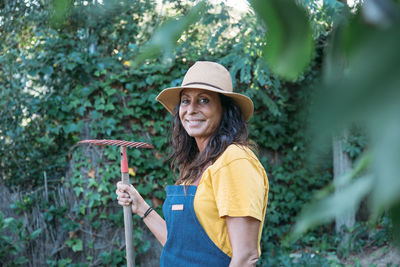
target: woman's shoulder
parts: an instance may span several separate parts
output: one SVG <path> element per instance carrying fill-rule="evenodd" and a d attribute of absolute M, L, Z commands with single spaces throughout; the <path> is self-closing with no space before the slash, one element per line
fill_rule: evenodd
<path fill-rule="evenodd" d="M 254 177 L 261 177 L 265 180 L 267 179 L 266 173 L 264 168 L 254 152 L 252 151 L 251 147 L 243 145 L 237 144 L 230 144 L 226 149 L 212 166 L 210 166 L 209 172 L 212 177 L 219 177 L 218 173 L 219 174 L 225 174 L 226 172 L 240 176 L 250 175 Z"/>
<path fill-rule="evenodd" d="M 230 144 L 225 150 L 217 160 L 215 163 L 218 165 L 223 164 L 221 165 L 229 164 L 229 163 L 237 160 L 244 159 L 252 161 L 258 161 L 257 157 L 250 147 L 244 145 L 236 144 Z"/>
<path fill-rule="evenodd" d="M 226 149 L 223 154 L 231 155 L 235 157 L 242 158 L 252 157 L 256 157 L 256 156 L 253 151 L 249 146 L 237 144 L 230 144 Z"/>

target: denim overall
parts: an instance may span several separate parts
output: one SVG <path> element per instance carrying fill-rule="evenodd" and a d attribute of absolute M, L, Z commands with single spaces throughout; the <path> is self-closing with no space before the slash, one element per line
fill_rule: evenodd
<path fill-rule="evenodd" d="M 217 247 L 208 236 L 199 222 L 195 213 L 193 205 L 194 197 L 198 186 L 186 186 L 186 195 L 185 193 L 184 186 L 174 185 L 166 187 L 167 197 L 163 205 L 163 210 L 168 232 L 167 239 L 162 251 L 160 262 L 160 267 L 221 267 L 229 265 L 231 258 Z"/>

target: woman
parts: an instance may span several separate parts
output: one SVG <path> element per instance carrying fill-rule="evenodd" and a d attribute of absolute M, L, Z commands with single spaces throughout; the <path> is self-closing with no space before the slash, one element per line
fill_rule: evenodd
<path fill-rule="evenodd" d="M 247 123 L 253 112 L 253 104 L 250 98 L 232 91 L 232 80 L 230 74 L 222 65 L 212 62 L 198 61 L 188 70 L 180 87 L 168 88 L 162 91 L 156 98 L 174 117 L 172 124 L 172 167 L 179 170 L 179 176 L 176 185 L 166 187 L 167 197 L 163 206 L 165 221 L 147 204 L 132 185 L 117 184 L 118 203 L 123 206 L 132 205 L 132 211 L 142 217 L 144 222 L 163 246 L 160 264 L 166 266 L 255 266 L 260 254 L 260 245 L 261 233 L 266 211 L 268 192 L 268 180 L 264 169 L 252 151 L 252 143 L 248 141 Z"/>

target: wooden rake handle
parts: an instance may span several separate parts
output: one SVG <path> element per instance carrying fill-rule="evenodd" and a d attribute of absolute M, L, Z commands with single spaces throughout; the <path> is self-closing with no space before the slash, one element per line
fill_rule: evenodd
<path fill-rule="evenodd" d="M 135 267 L 135 260 L 134 249 L 133 238 L 134 240 L 133 234 L 132 211 L 131 206 L 123 206 L 124 220 L 125 237 L 126 245 L 126 251 L 127 267 Z M 123 184 L 130 185 L 129 176 L 129 171 L 127 158 L 126 151 L 126 147 L 121 146 L 121 179 Z"/>

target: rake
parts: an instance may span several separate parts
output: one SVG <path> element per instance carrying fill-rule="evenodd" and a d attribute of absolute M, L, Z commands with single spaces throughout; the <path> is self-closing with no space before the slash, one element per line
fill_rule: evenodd
<path fill-rule="evenodd" d="M 102 145 L 111 145 L 120 147 L 121 155 L 121 179 L 124 184 L 129 184 L 129 170 L 127 156 L 126 152 L 126 148 L 155 148 L 151 145 L 146 143 L 140 142 L 127 141 L 119 140 L 84 140 L 79 142 L 81 144 L 91 144 L 99 146 Z M 135 260 L 133 242 L 133 232 L 132 215 L 132 211 L 130 206 L 123 206 L 124 219 L 125 237 L 126 245 L 126 249 L 127 267 L 131 267 L 135 266 Z"/>

